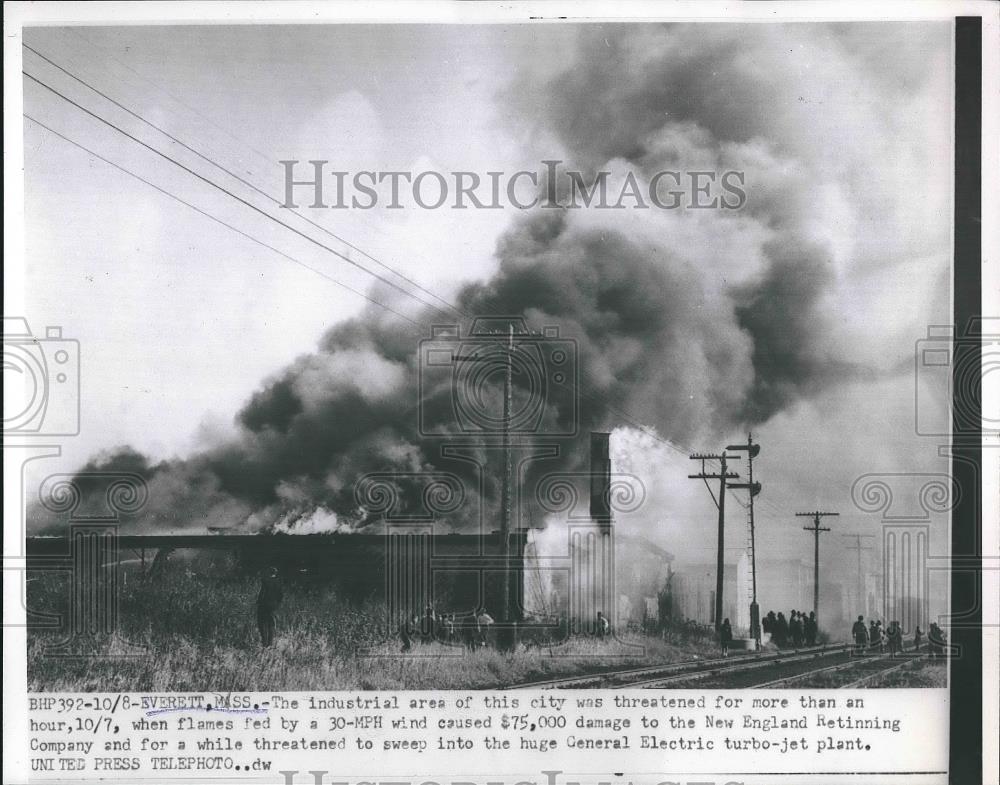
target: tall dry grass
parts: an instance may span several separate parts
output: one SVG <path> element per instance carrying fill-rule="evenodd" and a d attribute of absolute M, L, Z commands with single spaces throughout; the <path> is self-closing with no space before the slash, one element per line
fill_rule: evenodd
<path fill-rule="evenodd" d="M 255 623 L 256 580 L 229 570 L 201 569 L 182 563 L 172 564 L 155 580 L 127 571 L 119 594 L 118 639 L 90 642 L 92 656 L 51 656 L 51 648 L 66 636 L 58 630 L 28 629 L 28 684 L 31 691 L 237 691 L 383 689 L 464 689 L 491 688 L 532 680 L 714 655 L 714 644 L 698 636 L 673 635 L 669 641 L 632 632 L 612 639 L 572 638 L 559 646 L 520 648 L 510 653 L 488 648 L 471 651 L 439 643 L 417 644 L 406 655 L 385 617 L 385 610 L 374 598 L 346 603 L 332 586 L 306 582 L 286 585 L 273 647 L 261 648 Z M 28 605 L 33 611 L 67 612 L 69 588 L 67 577 L 47 573 L 29 576 Z"/>

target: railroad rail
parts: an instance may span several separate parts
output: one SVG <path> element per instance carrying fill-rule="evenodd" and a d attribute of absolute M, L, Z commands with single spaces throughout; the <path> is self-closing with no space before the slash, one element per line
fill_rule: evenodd
<path fill-rule="evenodd" d="M 878 670 L 874 673 L 868 674 L 863 677 L 843 686 L 843 688 L 853 688 L 858 686 L 877 677 L 893 672 L 902 668 L 911 662 L 918 660 L 924 659 L 928 656 L 925 653 L 911 658 L 897 665 L 887 668 Z"/>
<path fill-rule="evenodd" d="M 887 653 L 874 655 L 868 654 L 861 656 L 854 655 L 845 661 L 822 667 L 782 676 L 763 682 L 747 685 L 756 688 L 778 687 L 814 677 L 821 674 L 830 674 L 857 669 L 862 670 L 876 666 L 875 670 L 867 674 L 862 678 L 848 685 L 838 685 L 843 687 L 852 686 L 857 683 L 862 683 L 883 673 L 895 670 L 913 661 L 920 659 L 926 655 L 918 655 L 908 654 L 904 651 L 902 655 L 905 661 L 895 666 L 897 659 Z M 888 668 L 877 667 L 885 662 L 892 666 Z"/>
<path fill-rule="evenodd" d="M 849 644 L 835 644 L 811 649 L 784 651 L 752 661 L 734 661 L 730 658 L 712 666 L 679 673 L 656 677 L 614 686 L 615 689 L 636 687 L 641 688 L 660 688 L 694 681 L 715 680 L 722 680 L 724 684 L 712 686 L 730 686 L 728 682 L 734 676 L 742 676 L 762 669 L 779 668 L 786 668 L 790 665 L 800 663 L 811 663 L 817 660 L 825 660 L 830 657 L 850 656 L 853 647 Z M 754 686 L 741 684 L 737 686 Z"/>
<path fill-rule="evenodd" d="M 809 648 L 763 653 L 758 652 L 704 660 L 690 660 L 629 669 L 602 671 L 584 675 L 520 683 L 505 689 L 565 689 L 598 687 L 617 689 L 654 686 L 661 682 L 693 680 L 708 677 L 722 672 L 768 665 L 778 661 L 804 660 L 827 656 L 832 653 L 839 653 L 850 648 L 849 644 L 834 644 Z"/>

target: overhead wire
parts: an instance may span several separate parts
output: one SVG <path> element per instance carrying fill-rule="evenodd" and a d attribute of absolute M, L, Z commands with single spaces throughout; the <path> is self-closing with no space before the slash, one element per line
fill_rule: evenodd
<path fill-rule="evenodd" d="M 109 120 L 92 111 L 27 71 L 22 70 L 22 74 L 37 84 L 91 117 L 164 159 L 208 185 L 222 192 L 271 221 L 285 228 L 320 248 L 334 255 L 403 294 L 430 308 L 440 311 L 439 307 L 424 300 L 405 288 L 373 271 L 342 253 L 281 220 L 249 201 L 125 130 Z"/>
<path fill-rule="evenodd" d="M 130 108 L 50 58 L 27 43 L 21 45 L 44 61 L 128 114 L 156 131 L 201 159 L 280 207 L 284 207 L 284 203 L 250 181 L 204 154 Z M 456 312 L 462 313 L 457 307 L 424 287 L 416 281 L 376 258 L 320 224 L 297 212 L 292 214 L 365 257 Z"/>
<path fill-rule="evenodd" d="M 411 292 L 282 221 L 133 135 L 75 101 L 26 71 L 21 71 L 30 79 L 72 105 L 147 149 L 164 158 L 200 180 L 221 191 L 276 223 L 329 252 L 427 307 L 438 310 L 437 306 L 415 295 Z M 123 104 L 111 96 L 70 71 L 25 42 L 23 46 L 41 59 L 130 115 L 278 206 L 282 203 L 257 186 Z M 691 449 L 664 437 L 632 415 L 616 406 L 599 393 L 586 391 L 578 384 L 577 389 L 580 395 L 598 402 L 642 432 L 680 454 L 690 454 Z M 465 318 L 473 318 L 461 309 L 343 238 L 304 216 L 296 213 L 301 219 L 404 280 Z M 415 325 L 421 325 L 380 302 L 337 280 L 324 275 L 336 283 Z M 315 272 L 320 272 L 212 216 L 208 216 L 219 223 Z M 206 213 L 123 168 L 108 162 L 205 215 Z M 768 508 L 774 515 L 787 514 L 766 499 L 756 502 Z M 742 502 L 733 490 L 729 489 L 732 497 L 745 509 L 749 506 Z M 250 146 L 220 128 L 225 133 L 253 151 Z M 156 85 L 129 67 L 131 72 Z M 84 149 L 81 145 L 63 137 L 67 141 Z"/>
<path fill-rule="evenodd" d="M 141 182 L 170 198 L 243 237 L 328 280 L 356 294 L 417 327 L 422 327 L 422 325 L 370 296 L 295 258 L 217 217 L 123 166 L 105 157 L 84 145 L 74 140 L 25 112 L 24 117 L 52 134 L 103 162 Z"/>

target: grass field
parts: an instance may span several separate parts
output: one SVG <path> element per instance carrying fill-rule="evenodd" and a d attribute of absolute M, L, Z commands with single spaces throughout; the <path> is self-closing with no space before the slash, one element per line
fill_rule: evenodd
<path fill-rule="evenodd" d="M 28 684 L 31 691 L 224 691 L 490 688 L 529 680 L 718 655 L 716 644 L 703 636 L 677 633 L 665 640 L 636 633 L 605 641 L 580 636 L 554 648 L 522 647 L 508 654 L 489 648 L 472 651 L 436 643 L 415 646 L 411 652 L 402 655 L 400 640 L 389 631 L 382 607 L 374 600 L 346 603 L 330 585 L 288 585 L 278 618 L 278 631 L 273 648 L 260 647 L 253 608 L 259 582 L 229 570 L 192 569 L 192 564 L 175 563 L 155 580 L 126 570 L 119 602 L 119 631 L 122 640 L 94 649 L 95 656 L 59 657 L 46 653 L 65 636 L 56 630 L 28 632 Z M 34 611 L 66 612 L 69 580 L 53 573 L 29 575 L 28 606 Z"/>

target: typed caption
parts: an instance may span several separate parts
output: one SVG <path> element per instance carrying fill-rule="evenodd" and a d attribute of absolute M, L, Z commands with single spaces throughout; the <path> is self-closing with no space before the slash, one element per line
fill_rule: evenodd
<path fill-rule="evenodd" d="M 775 772 L 813 770 L 890 771 L 895 760 L 928 772 L 946 769 L 947 739 L 938 732 L 947 718 L 945 691 L 686 691 L 542 691 L 423 693 L 243 693 L 36 695 L 29 698 L 29 742 L 33 781 L 58 781 L 102 776 L 169 780 L 181 774 L 211 777 L 265 775 L 266 781 L 297 782 L 296 773 L 328 769 L 342 776 L 404 776 L 436 770 L 447 759 L 449 769 L 486 775 L 551 769 L 554 760 L 571 760 L 580 771 L 663 771 L 665 759 L 677 771 L 724 773 L 756 767 Z M 911 743 L 916 737 L 925 740 L 918 749 Z"/>

